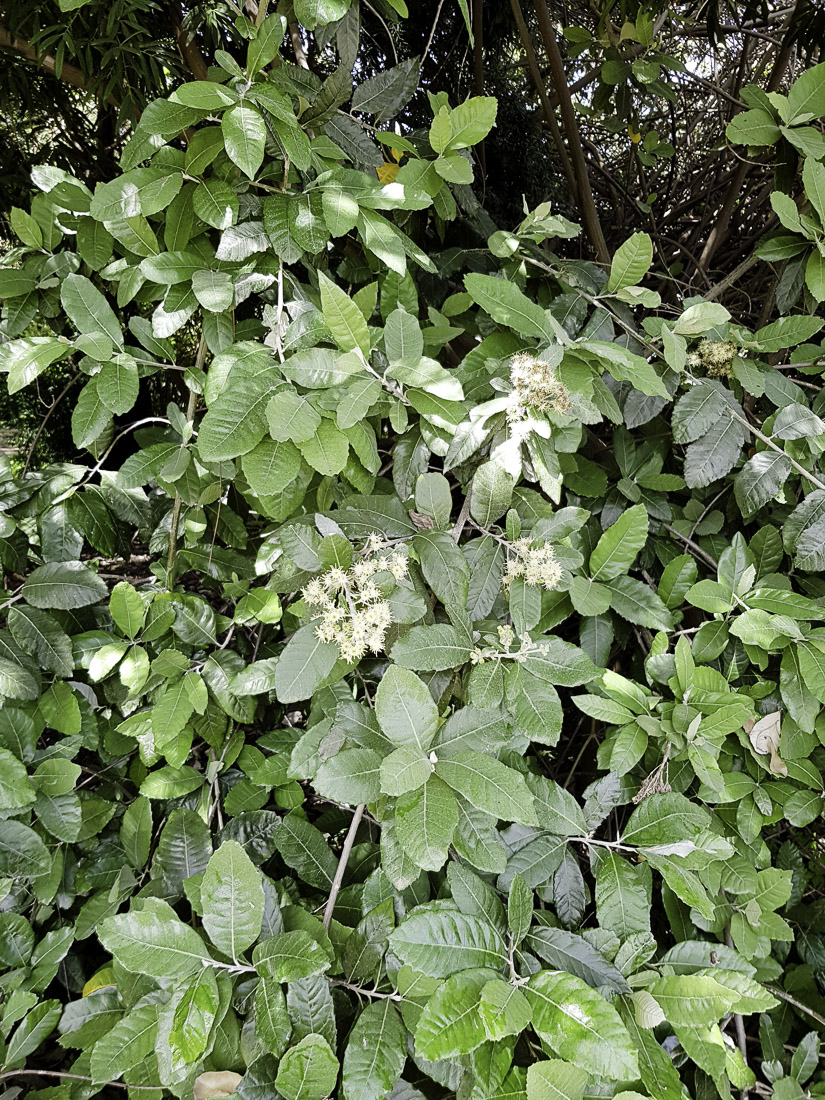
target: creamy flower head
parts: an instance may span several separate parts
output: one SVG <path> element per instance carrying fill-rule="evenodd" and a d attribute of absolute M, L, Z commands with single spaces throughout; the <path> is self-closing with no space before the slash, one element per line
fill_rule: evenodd
<path fill-rule="evenodd" d="M 730 377 L 732 372 L 732 365 L 738 349 L 735 343 L 731 340 L 717 341 L 702 339 L 694 350 L 687 357 L 686 362 L 688 367 L 692 369 L 703 367 L 708 377 Z"/>
<path fill-rule="evenodd" d="M 555 367 L 526 352 L 512 356 L 510 363 L 510 376 L 515 399 L 508 414 L 513 421 L 523 419 L 528 413 L 528 409 L 565 413 L 569 411 L 572 404 L 570 394 L 566 386 L 557 377 Z"/>
<path fill-rule="evenodd" d="M 314 632 L 320 641 L 337 644 L 341 659 L 353 664 L 369 651 L 377 654 L 383 651 L 386 633 L 392 622 L 391 609 L 374 577 L 381 572 L 389 572 L 397 580 L 407 577 L 408 563 L 405 555 L 396 551 L 387 555 L 384 537 L 374 532 L 368 538 L 363 553 L 380 557 L 360 557 L 347 571 L 337 566 L 309 582 L 301 593 L 308 606 L 323 611 Z"/>
<path fill-rule="evenodd" d="M 537 547 L 532 547 L 530 538 L 520 538 L 508 546 L 508 558 L 503 577 L 503 585 L 506 590 L 510 589 L 513 580 L 521 578 L 525 584 L 551 590 L 557 587 L 562 575 L 562 569 L 556 558 L 552 545 L 547 544 Z"/>

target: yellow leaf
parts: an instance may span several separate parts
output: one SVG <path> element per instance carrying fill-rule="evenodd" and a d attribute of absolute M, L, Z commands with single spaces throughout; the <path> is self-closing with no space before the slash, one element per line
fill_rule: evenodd
<path fill-rule="evenodd" d="M 376 169 L 379 181 L 383 184 L 388 184 L 395 181 L 399 168 L 398 163 L 385 163 L 380 167 Z"/>
<path fill-rule="evenodd" d="M 104 988 L 116 986 L 115 975 L 112 965 L 105 965 L 94 974 L 85 984 L 82 991 L 82 997 L 85 997 L 96 991 Z"/>
<path fill-rule="evenodd" d="M 633 144 L 638 144 L 641 139 L 641 133 L 634 130 L 632 124 L 628 124 L 628 133 Z"/>

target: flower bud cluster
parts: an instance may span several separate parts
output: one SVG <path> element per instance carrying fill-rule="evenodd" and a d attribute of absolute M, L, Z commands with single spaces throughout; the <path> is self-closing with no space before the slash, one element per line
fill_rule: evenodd
<path fill-rule="evenodd" d="M 732 364 L 737 352 L 737 345 L 732 340 L 718 341 L 702 339 L 694 350 L 687 356 L 686 363 L 689 368 L 694 369 L 698 367 L 704 368 L 708 377 L 716 378 L 721 377 L 730 378 L 732 371 Z"/>
<path fill-rule="evenodd" d="M 511 357 L 510 374 L 515 400 L 508 413 L 511 419 L 516 420 L 524 418 L 530 408 L 537 411 L 553 411 L 566 414 L 572 406 L 570 394 L 566 386 L 558 378 L 553 366 L 528 353 L 521 353 Z"/>
<path fill-rule="evenodd" d="M 385 553 L 382 537 L 374 534 L 369 537 L 365 553 L 373 555 L 357 560 L 348 571 L 337 566 L 309 582 L 301 593 L 308 607 L 321 609 L 321 619 L 314 633 L 323 642 L 336 643 L 341 659 L 353 664 L 369 651 L 377 654 L 383 650 L 387 630 L 392 622 L 391 609 L 375 579 L 377 573 L 388 572 L 397 580 L 407 577 L 408 559 L 399 552 Z"/>
<path fill-rule="evenodd" d="M 548 643 L 537 643 L 533 641 L 528 633 L 522 634 L 519 639 L 520 644 L 517 650 L 511 649 L 516 639 L 516 635 L 512 626 L 506 624 L 497 628 L 500 649 L 496 649 L 491 646 L 486 647 L 476 646 L 469 657 L 472 665 L 482 664 L 489 660 L 499 660 L 512 659 L 520 663 L 524 662 L 530 655 L 546 654 L 549 649 Z"/>
<path fill-rule="evenodd" d="M 548 544 L 533 548 L 530 539 L 523 537 L 511 543 L 508 549 L 508 558 L 503 577 L 503 586 L 508 592 L 514 579 L 521 578 L 528 585 L 541 587 L 547 590 L 556 588 L 562 576 L 562 569 L 556 558 L 552 545 Z"/>

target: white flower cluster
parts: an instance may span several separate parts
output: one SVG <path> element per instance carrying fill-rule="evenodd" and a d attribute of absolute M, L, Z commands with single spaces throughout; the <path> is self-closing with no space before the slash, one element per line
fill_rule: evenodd
<path fill-rule="evenodd" d="M 558 378 L 553 366 L 528 353 L 520 353 L 512 357 L 510 375 L 515 399 L 508 413 L 509 419 L 518 420 L 527 416 L 528 407 L 538 411 L 568 412 L 572 404 L 568 389 Z"/>
<path fill-rule="evenodd" d="M 471 664 L 475 665 L 482 664 L 487 660 L 497 660 L 512 659 L 522 663 L 531 655 L 548 653 L 549 647 L 548 643 L 536 643 L 530 637 L 529 633 L 524 633 L 520 638 L 520 645 L 518 650 L 513 651 L 512 646 L 517 637 L 512 626 L 504 625 L 497 628 L 499 643 L 502 647 L 500 651 L 490 647 L 483 648 L 478 645 L 470 655 Z"/>
<path fill-rule="evenodd" d="M 732 365 L 738 349 L 732 340 L 718 341 L 711 341 L 707 339 L 702 339 L 694 350 L 687 356 L 686 363 L 689 368 L 705 367 L 707 377 L 731 377 Z"/>
<path fill-rule="evenodd" d="M 383 597 L 375 578 L 377 573 L 388 572 L 397 580 L 406 577 L 408 569 L 407 559 L 401 552 L 383 553 L 384 544 L 381 536 L 374 533 L 368 539 L 366 553 L 379 555 L 356 561 L 348 571 L 337 566 L 311 582 L 303 589 L 302 594 L 308 606 L 322 609 L 321 620 L 314 633 L 321 641 L 337 644 L 341 658 L 352 664 L 365 655 L 368 650 L 377 654 L 383 650 L 386 632 L 392 621 L 390 605 Z"/>
<path fill-rule="evenodd" d="M 514 579 L 522 578 L 527 585 L 544 587 L 547 591 L 556 588 L 562 575 L 562 569 L 556 558 L 552 545 L 548 544 L 535 548 L 531 547 L 531 539 L 523 537 L 510 544 L 508 558 L 503 577 L 503 586 L 508 591 Z"/>

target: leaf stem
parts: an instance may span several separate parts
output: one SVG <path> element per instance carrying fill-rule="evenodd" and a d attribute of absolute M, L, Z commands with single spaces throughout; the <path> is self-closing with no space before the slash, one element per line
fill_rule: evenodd
<path fill-rule="evenodd" d="M 367 989 L 352 983 L 337 979 L 330 979 L 330 984 L 349 990 L 359 995 L 375 999 L 385 999 L 399 1002 L 405 1000 L 400 993 L 388 993 Z"/>
<path fill-rule="evenodd" d="M 335 906 L 342 884 L 347 865 L 355 842 L 356 834 L 365 810 L 365 804 L 360 804 L 355 809 L 343 847 L 323 915 L 323 923 L 325 928 L 329 927 Z"/>

